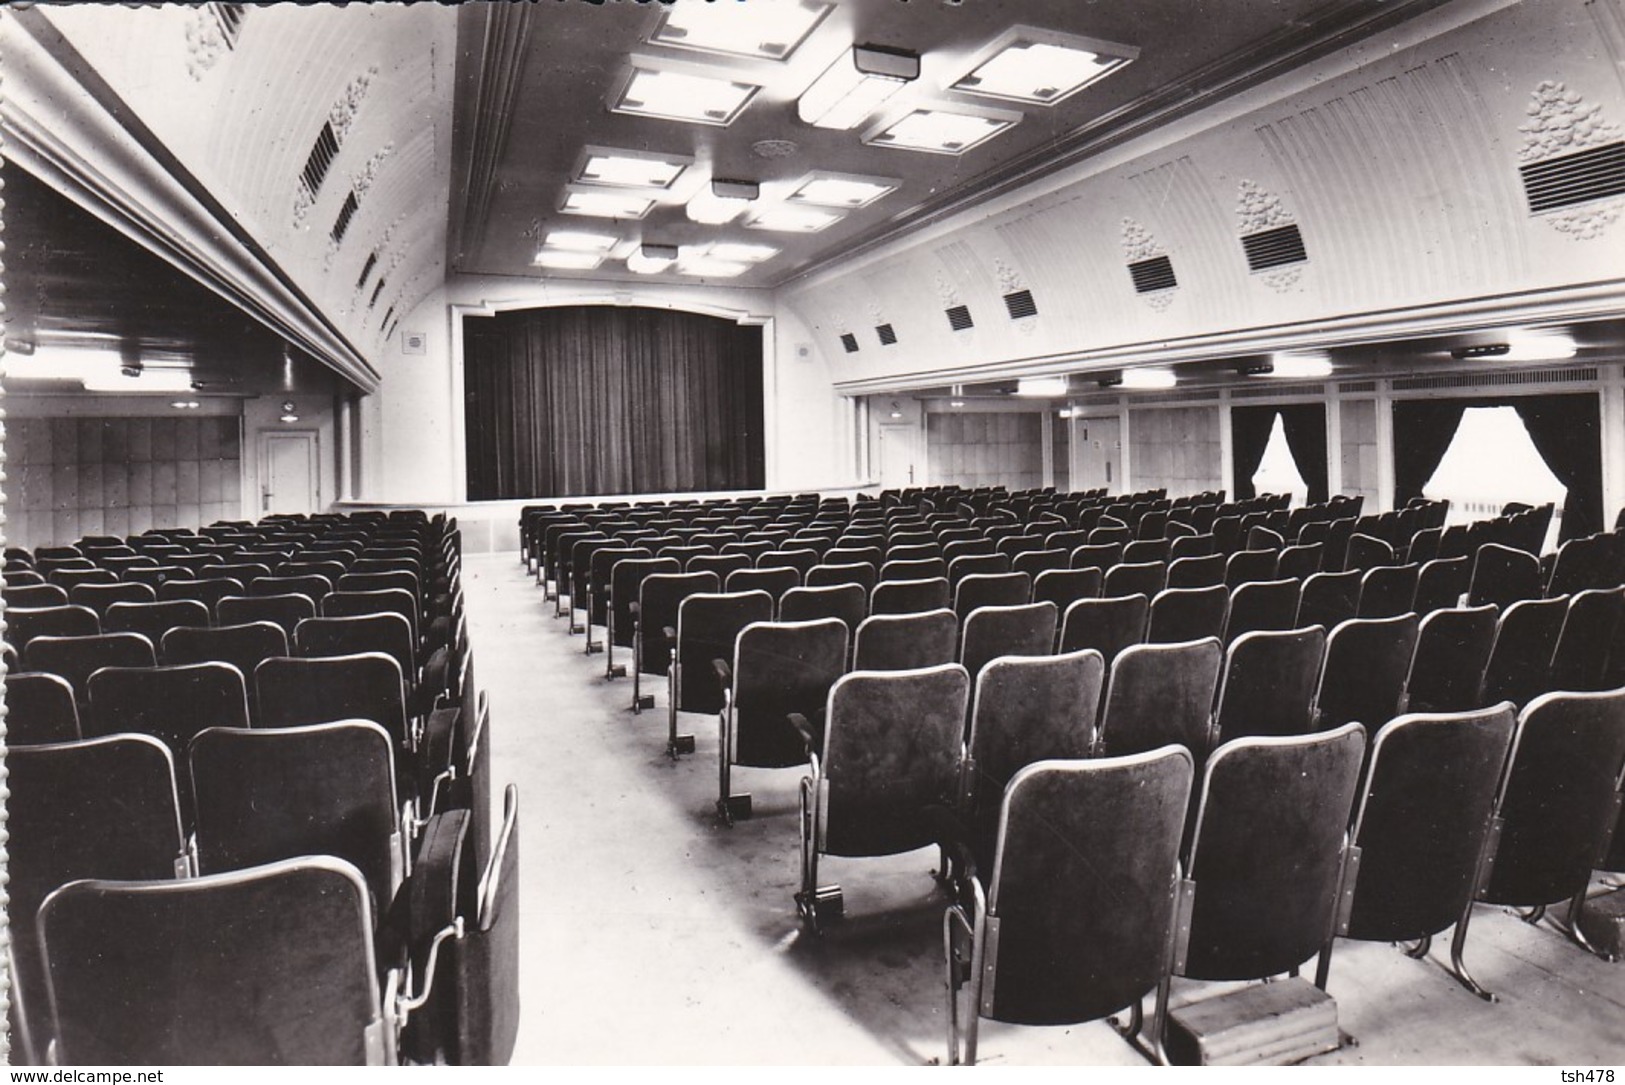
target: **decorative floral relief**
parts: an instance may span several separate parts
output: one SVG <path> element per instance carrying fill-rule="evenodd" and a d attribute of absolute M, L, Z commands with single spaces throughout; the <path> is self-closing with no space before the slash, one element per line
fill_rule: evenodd
<path fill-rule="evenodd" d="M 338 143 L 342 145 L 353 123 L 372 81 L 378 74 L 378 68 L 373 66 L 350 82 L 343 93 L 330 109 L 328 119 Z"/>
<path fill-rule="evenodd" d="M 935 287 L 945 309 L 959 306 L 962 302 L 958 290 L 943 271 L 939 270 L 934 277 Z"/>
<path fill-rule="evenodd" d="M 315 202 L 315 197 L 302 177 L 296 182 L 296 191 L 293 212 L 293 224 L 296 229 L 303 229 L 310 212 Z"/>
<path fill-rule="evenodd" d="M 1127 262 L 1134 263 L 1166 254 L 1165 250 L 1142 224 L 1131 218 L 1125 216 L 1122 220 L 1121 242 Z"/>
<path fill-rule="evenodd" d="M 871 297 L 866 302 L 866 308 L 872 318 L 872 325 L 877 326 L 886 323 L 882 309 L 878 302 Z"/>
<path fill-rule="evenodd" d="M 387 143 L 373 154 L 361 168 L 352 177 L 353 190 L 358 197 L 363 196 L 375 181 L 377 173 L 383 162 L 389 158 L 393 151 L 393 143 Z"/>
<path fill-rule="evenodd" d="M 1300 265 L 1273 270 L 1257 276 L 1259 280 L 1278 292 L 1284 293 L 1296 286 L 1300 279 L 1303 269 Z"/>
<path fill-rule="evenodd" d="M 1008 294 L 1025 288 L 1025 281 L 1020 272 L 1002 259 L 996 258 L 993 262 L 995 276 L 1002 293 Z"/>
<path fill-rule="evenodd" d="M 1171 305 L 1177 292 L 1176 288 L 1171 288 L 1140 295 L 1143 301 L 1158 313 L 1166 311 Z"/>
<path fill-rule="evenodd" d="M 206 5 L 200 5 L 192 11 L 186 25 L 185 33 L 188 58 L 187 63 L 188 73 L 194 81 L 201 81 L 206 74 L 219 60 L 229 48 L 225 35 L 213 13 Z"/>
<path fill-rule="evenodd" d="M 1579 240 L 1590 240 L 1598 237 L 1619 218 L 1625 207 L 1625 201 L 1616 200 L 1608 202 L 1541 216 L 1550 226 Z"/>
<path fill-rule="evenodd" d="M 1295 220 L 1285 209 L 1279 197 L 1268 192 L 1251 180 L 1243 179 L 1239 183 L 1237 214 L 1240 221 L 1240 232 L 1244 235 L 1293 224 Z"/>
<path fill-rule="evenodd" d="M 1578 93 L 1567 90 L 1563 82 L 1547 80 L 1541 83 L 1532 94 L 1533 101 L 1526 107 L 1530 122 L 1518 127 L 1525 137 L 1519 152 L 1520 162 L 1529 163 L 1622 140 L 1620 126 L 1601 118 L 1601 105 L 1587 104 Z"/>

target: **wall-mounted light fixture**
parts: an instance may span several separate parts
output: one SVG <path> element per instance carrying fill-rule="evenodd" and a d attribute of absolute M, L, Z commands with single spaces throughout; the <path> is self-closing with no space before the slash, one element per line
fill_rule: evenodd
<path fill-rule="evenodd" d="M 903 418 L 903 413 L 896 401 L 892 401 L 890 405 L 889 417 L 894 420 Z"/>
<path fill-rule="evenodd" d="M 1047 397 L 1065 395 L 1068 390 L 1068 379 L 1064 376 L 1046 377 L 1019 378 L 1016 393 L 1020 396 Z"/>
<path fill-rule="evenodd" d="M 284 423 L 294 423 L 300 421 L 300 417 L 297 413 L 295 401 L 289 400 L 281 404 L 282 413 L 279 420 Z"/>

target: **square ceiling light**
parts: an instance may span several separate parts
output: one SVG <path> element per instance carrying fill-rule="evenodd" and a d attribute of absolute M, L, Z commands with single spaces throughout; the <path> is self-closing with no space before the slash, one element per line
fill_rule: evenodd
<path fill-rule="evenodd" d="M 949 155 L 960 155 L 976 147 L 1018 123 L 1022 115 L 1016 113 L 937 107 L 924 107 L 916 109 L 899 119 L 871 131 L 864 139 L 865 144 Z"/>
<path fill-rule="evenodd" d="M 839 56 L 798 99 L 798 117 L 808 125 L 841 130 L 854 128 L 920 74 L 920 57 L 913 51 L 875 45 L 856 45 Z"/>
<path fill-rule="evenodd" d="M 717 126 L 727 126 L 738 116 L 760 88 L 756 85 L 728 79 L 650 67 L 635 67 L 612 111 Z"/>
<path fill-rule="evenodd" d="M 818 0 L 751 0 L 747 3 L 728 2 L 708 3 L 687 0 L 668 6 L 649 41 L 656 44 L 757 59 L 786 60 L 831 10 L 832 5 Z"/>
<path fill-rule="evenodd" d="M 560 207 L 562 213 L 617 219 L 640 219 L 647 215 L 654 205 L 653 198 L 633 193 L 571 187 L 566 192 Z"/>
<path fill-rule="evenodd" d="M 1138 57 L 1139 49 L 1093 39 L 1018 26 L 1007 31 L 974 59 L 968 71 L 950 86 L 952 90 L 1026 104 L 1055 104 Z"/>
<path fill-rule="evenodd" d="M 587 147 L 577 168 L 575 179 L 584 183 L 620 187 L 669 189 L 693 160 L 685 156 L 668 155 L 594 147 Z"/>
<path fill-rule="evenodd" d="M 744 223 L 748 228 L 783 232 L 810 233 L 819 231 L 840 220 L 844 216 L 833 211 L 807 206 L 782 204 L 762 209 Z"/>
<path fill-rule="evenodd" d="M 628 269 L 639 274 L 657 274 L 665 271 L 675 263 L 679 255 L 679 247 L 672 245 L 642 243 L 627 256 Z"/>
<path fill-rule="evenodd" d="M 807 177 L 787 198 L 791 202 L 849 209 L 864 207 L 895 191 L 899 182 L 889 179 L 823 172 L 815 172 Z"/>
<path fill-rule="evenodd" d="M 600 253 L 607 252 L 615 246 L 619 239 L 613 235 L 571 230 L 556 230 L 547 233 L 544 244 L 547 248 Z"/>
<path fill-rule="evenodd" d="M 714 278 L 731 278 L 739 276 L 749 270 L 749 265 L 743 262 L 724 260 L 710 254 L 707 250 L 710 246 L 682 246 L 677 268 L 681 274 Z"/>
<path fill-rule="evenodd" d="M 761 262 L 773 258 L 781 251 L 772 245 L 737 242 L 714 242 L 706 247 L 706 254 L 713 258 L 730 262 L 751 263 Z"/>
<path fill-rule="evenodd" d="M 545 248 L 534 255 L 533 262 L 534 266 L 556 269 L 581 270 L 594 270 L 603 262 L 606 254 L 600 250 L 595 252 L 561 249 Z"/>

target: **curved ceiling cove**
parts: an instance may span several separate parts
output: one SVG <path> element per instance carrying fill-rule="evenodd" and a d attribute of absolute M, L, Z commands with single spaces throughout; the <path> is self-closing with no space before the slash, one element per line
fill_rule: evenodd
<path fill-rule="evenodd" d="M 1252 88 L 1213 114 L 1181 123 L 796 280 L 778 298 L 812 328 L 842 392 L 888 391 L 1039 372 L 1080 373 L 1144 361 L 1236 357 L 1249 351 L 1309 347 L 1539 321 L 1588 320 L 1617 311 L 1624 297 L 1625 79 L 1615 60 L 1625 54 L 1625 23 L 1616 4 L 1568 0 L 1456 4 L 1331 57 L 1316 69 Z M 898 345 L 884 350 L 862 332 L 878 310 L 893 323 Z M 943 320 L 942 311 L 960 305 L 970 320 Z"/>
<path fill-rule="evenodd" d="M 103 5 L 45 6 L 7 17 L 21 20 L 29 39 L 84 88 L 70 106 L 104 128 L 111 117 L 123 138 L 153 160 L 147 175 L 123 187 L 176 188 L 216 217 L 215 235 L 243 238 L 238 252 L 209 261 L 214 275 L 231 280 L 266 274 L 283 281 L 290 311 L 267 320 L 365 389 L 375 386 L 395 314 L 407 312 L 443 281 L 456 13 L 436 6 L 374 5 L 322 6 L 210 3 L 115 8 Z M 94 197 L 111 205 L 134 196 L 111 183 Z M 210 243 L 195 236 L 173 244 L 196 250 Z"/>

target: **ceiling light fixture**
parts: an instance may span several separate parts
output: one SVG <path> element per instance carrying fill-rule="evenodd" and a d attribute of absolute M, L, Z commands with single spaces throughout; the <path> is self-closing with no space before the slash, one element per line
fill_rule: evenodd
<path fill-rule="evenodd" d="M 866 207 L 897 189 L 899 182 L 894 180 L 827 173 L 815 173 L 802 182 L 786 199 L 792 202 L 851 209 Z"/>
<path fill-rule="evenodd" d="M 669 189 L 690 162 L 688 158 L 588 147 L 576 179 L 586 183 L 624 187 Z"/>
<path fill-rule="evenodd" d="M 747 3 L 683 3 L 670 6 L 650 39 L 651 43 L 767 60 L 786 60 L 831 9 L 832 5 L 814 0 L 751 0 Z"/>
<path fill-rule="evenodd" d="M 1017 396 L 1042 397 L 1064 396 L 1068 390 L 1068 378 L 1064 376 L 1019 378 L 1016 390 Z"/>
<path fill-rule="evenodd" d="M 197 409 L 201 406 L 198 400 L 178 400 L 171 403 L 171 407 L 175 409 L 185 410 L 190 409 Z"/>
<path fill-rule="evenodd" d="M 952 90 L 1012 101 L 1049 105 L 1060 101 L 1137 58 L 1139 49 L 1084 37 L 1019 26 L 1006 32 L 974 62 L 970 71 L 951 85 Z"/>
<path fill-rule="evenodd" d="M 86 391 L 118 393 L 173 393 L 190 391 L 192 383 L 190 375 L 186 370 L 148 370 L 136 377 L 127 376 L 115 370 L 105 370 L 100 373 L 86 373 L 80 382 Z"/>
<path fill-rule="evenodd" d="M 294 400 L 284 401 L 281 405 L 282 413 L 279 420 L 284 423 L 292 423 L 300 420 Z"/>
<path fill-rule="evenodd" d="M 753 229 L 800 233 L 810 233 L 820 231 L 840 220 L 843 216 L 839 213 L 808 207 L 782 204 L 760 210 L 744 223 L 746 227 Z"/>
<path fill-rule="evenodd" d="M 863 140 L 869 145 L 960 156 L 1020 122 L 1021 114 L 1012 112 L 933 107 L 918 109 L 869 133 Z"/>
<path fill-rule="evenodd" d="M 546 246 L 550 248 L 586 252 L 607 252 L 617 244 L 618 240 L 615 236 L 582 231 L 561 230 L 548 232 L 545 241 Z"/>
<path fill-rule="evenodd" d="M 706 254 L 713 258 L 727 261 L 751 263 L 760 262 L 770 259 L 780 252 L 778 248 L 769 245 L 734 242 L 714 242 L 708 248 Z"/>
<path fill-rule="evenodd" d="M 635 67 L 613 111 L 725 127 L 736 118 L 760 88 L 754 84 L 655 68 Z"/>
<path fill-rule="evenodd" d="M 1510 332 L 1505 342 L 1457 348 L 1451 351 L 1452 357 L 1459 359 L 1473 359 L 1494 358 L 1499 361 L 1519 362 L 1526 361 L 1555 361 L 1573 358 L 1578 352 L 1578 347 L 1572 337 L 1560 332 L 1519 330 Z"/>
<path fill-rule="evenodd" d="M 757 182 L 722 179 L 713 179 L 708 186 L 703 187 L 695 193 L 686 206 L 686 215 L 693 221 L 704 224 L 718 225 L 730 222 L 745 210 L 761 194 Z"/>
<path fill-rule="evenodd" d="M 588 252 L 565 250 L 544 249 L 536 253 L 532 264 L 540 267 L 570 270 L 594 270 L 604 261 L 605 252 Z"/>
<path fill-rule="evenodd" d="M 1277 378 L 1294 378 L 1299 379 L 1322 378 L 1330 376 L 1334 370 L 1329 355 L 1322 352 L 1314 353 L 1276 353 L 1271 358 L 1269 376 Z"/>
<path fill-rule="evenodd" d="M 960 399 L 955 399 L 950 401 L 950 407 L 955 408 L 963 408 L 965 404 L 964 400 Z"/>
<path fill-rule="evenodd" d="M 570 189 L 559 209 L 564 213 L 618 219 L 642 219 L 654 205 L 654 200 L 649 197 L 630 193 L 607 191 L 591 191 Z"/>
<path fill-rule="evenodd" d="M 1154 390 L 1169 389 L 1177 386 L 1177 378 L 1171 370 L 1159 368 L 1138 368 L 1124 371 L 1120 382 L 1122 387 L 1141 390 Z"/>
<path fill-rule="evenodd" d="M 639 274 L 655 274 L 663 272 L 669 268 L 676 262 L 678 255 L 678 246 L 644 243 L 629 254 L 627 258 L 628 269 Z"/>
<path fill-rule="evenodd" d="M 818 127 L 834 129 L 851 129 L 864 120 L 908 83 L 920 77 L 920 60 L 918 54 L 909 50 L 873 45 L 856 45 L 839 57 L 803 92 L 798 102 L 798 115 L 803 122 Z"/>

